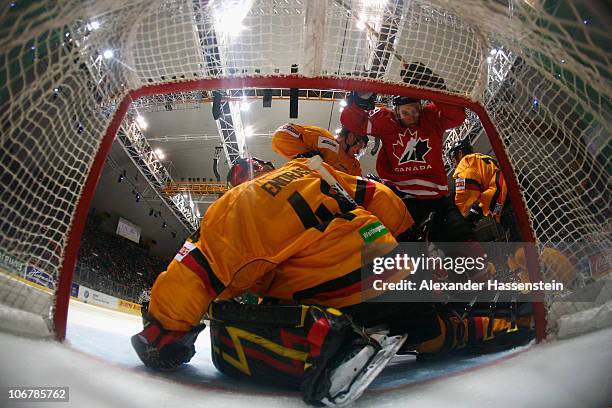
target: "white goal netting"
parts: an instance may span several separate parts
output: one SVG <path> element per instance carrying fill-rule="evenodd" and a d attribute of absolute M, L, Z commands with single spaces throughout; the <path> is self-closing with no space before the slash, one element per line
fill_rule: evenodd
<path fill-rule="evenodd" d="M 335 89 L 346 89 L 344 79 L 358 79 L 364 85 L 400 92 L 432 91 L 449 101 L 478 103 L 498 133 L 487 135 L 512 168 L 533 234 L 540 247 L 566 242 L 584 242 L 578 251 L 567 254 L 580 270 L 570 295 L 598 284 L 600 289 L 590 301 L 563 301 L 561 307 L 547 299 L 548 331 L 556 335 L 561 319 L 597 305 L 603 307 L 612 297 L 609 283 L 612 227 L 611 194 L 611 37 L 608 23 L 595 2 L 527 0 L 422 0 L 250 0 L 234 1 L 172 0 L 158 1 L 76 0 L 59 2 L 4 2 L 0 13 L 0 253 L 2 270 L 12 279 L 24 279 L 34 269 L 57 285 L 71 262 L 70 230 L 82 220 L 76 209 L 89 177 L 98 178 L 100 169 L 92 171 L 97 153 L 113 139 L 115 128 L 126 129 L 135 117 L 129 109 L 124 117 L 119 104 L 131 102 L 137 95 L 254 86 L 301 87 L 311 78 L 331 80 Z M 52 331 L 62 331 L 63 322 L 54 321 L 52 302 L 37 298 L 21 285 L 12 284 L 0 293 L 0 303 L 27 310 L 27 301 L 45 306 L 36 310 Z M 428 82 L 409 89 L 399 76 L 404 63 L 421 62 L 445 80 L 444 92 Z M 483 131 L 479 118 L 473 117 L 462 133 Z M 58 309 L 68 300 L 55 298 Z"/>

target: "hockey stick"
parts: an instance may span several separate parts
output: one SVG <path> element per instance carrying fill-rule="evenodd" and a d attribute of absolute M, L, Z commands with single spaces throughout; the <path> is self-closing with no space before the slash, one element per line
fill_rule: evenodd
<path fill-rule="evenodd" d="M 316 155 L 311 158 L 307 160 L 306 164 L 308 168 L 319 173 L 324 181 L 325 181 L 333 188 L 344 198 L 355 207 L 359 206 L 355 201 L 332 174 L 323 166 L 323 159 L 318 155 Z"/>

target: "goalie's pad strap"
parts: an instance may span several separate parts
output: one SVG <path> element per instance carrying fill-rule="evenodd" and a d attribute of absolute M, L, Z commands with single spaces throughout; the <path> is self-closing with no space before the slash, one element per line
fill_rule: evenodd
<path fill-rule="evenodd" d="M 258 305 L 242 304 L 231 301 L 219 301 L 211 303 L 208 312 L 210 319 L 231 324 L 248 323 L 266 325 L 273 325 L 279 327 L 299 327 L 303 326 L 308 307 L 303 305 Z"/>

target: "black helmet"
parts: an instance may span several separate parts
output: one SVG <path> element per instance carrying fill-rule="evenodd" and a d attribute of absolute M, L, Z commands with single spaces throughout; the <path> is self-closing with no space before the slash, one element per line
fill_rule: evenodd
<path fill-rule="evenodd" d="M 416 98 L 409 97 L 403 96 L 395 96 L 393 99 L 393 106 L 396 107 L 403 105 L 415 103 L 420 103 L 420 99 Z"/>
<path fill-rule="evenodd" d="M 234 187 L 254 178 L 260 174 L 265 173 L 274 169 L 274 165 L 270 162 L 264 161 L 257 158 L 239 158 L 234 163 L 228 172 L 227 181 Z"/>
<path fill-rule="evenodd" d="M 343 125 L 338 135 L 339 136 L 344 138 L 345 143 L 346 147 L 345 148 L 345 152 L 348 153 L 349 149 L 354 146 L 360 143 L 364 143 L 364 148 L 368 146 L 369 140 L 368 135 L 363 135 L 354 131 L 347 127 Z M 349 133 L 353 133 L 354 137 L 354 142 L 350 145 L 348 141 L 348 137 Z"/>
<path fill-rule="evenodd" d="M 458 152 L 462 152 L 465 155 L 473 153 L 473 150 L 471 145 L 469 139 L 465 138 L 467 139 L 462 139 L 454 143 L 450 148 L 448 152 L 448 158 L 451 163 L 454 157 Z"/>

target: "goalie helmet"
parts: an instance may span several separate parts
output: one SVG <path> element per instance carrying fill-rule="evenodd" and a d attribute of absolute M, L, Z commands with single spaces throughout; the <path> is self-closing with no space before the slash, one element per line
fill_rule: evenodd
<path fill-rule="evenodd" d="M 275 169 L 274 165 L 271 162 L 262 160 L 257 158 L 240 158 L 234 162 L 228 173 L 227 180 L 233 187 L 255 178 L 261 174 L 268 172 Z"/>

